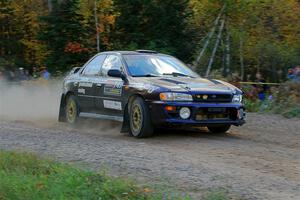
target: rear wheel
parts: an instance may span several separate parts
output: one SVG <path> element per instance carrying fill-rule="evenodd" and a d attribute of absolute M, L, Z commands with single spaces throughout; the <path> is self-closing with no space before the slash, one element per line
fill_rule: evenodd
<path fill-rule="evenodd" d="M 66 121 L 71 124 L 75 124 L 78 120 L 79 112 L 79 108 L 76 97 L 73 95 L 72 95 L 68 97 L 66 101 L 66 105 L 65 110 Z"/>
<path fill-rule="evenodd" d="M 225 133 L 230 129 L 231 125 L 219 125 L 217 126 L 207 126 L 207 127 L 211 133 Z"/>
<path fill-rule="evenodd" d="M 150 118 L 149 111 L 148 107 L 146 106 L 144 101 L 142 98 L 138 97 L 134 99 L 129 108 L 129 116 L 130 128 L 130 132 L 134 137 L 143 138 L 152 136 L 154 131 L 152 123 Z"/>

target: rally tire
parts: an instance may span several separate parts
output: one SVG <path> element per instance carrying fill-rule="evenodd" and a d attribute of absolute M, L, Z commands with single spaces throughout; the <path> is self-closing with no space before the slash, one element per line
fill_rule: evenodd
<path fill-rule="evenodd" d="M 65 116 L 66 122 L 72 125 L 74 125 L 78 122 L 79 116 L 79 105 L 77 99 L 74 95 L 71 95 L 67 97 L 66 101 L 65 112 Z"/>
<path fill-rule="evenodd" d="M 129 116 L 130 134 L 133 136 L 139 138 L 143 138 L 150 137 L 153 135 L 154 129 L 151 121 L 149 109 L 142 98 L 138 97 L 136 97 L 132 102 L 129 107 Z"/>
<path fill-rule="evenodd" d="M 230 129 L 231 125 L 220 125 L 216 126 L 207 126 L 208 130 L 212 133 L 218 134 L 225 133 Z"/>

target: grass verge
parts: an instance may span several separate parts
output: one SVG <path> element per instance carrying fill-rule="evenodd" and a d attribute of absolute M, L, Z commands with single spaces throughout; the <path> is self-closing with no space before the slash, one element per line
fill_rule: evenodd
<path fill-rule="evenodd" d="M 76 199 L 119 200 L 187 200 L 191 198 L 177 194 L 179 192 L 165 192 L 159 188 L 157 192 L 150 187 L 145 187 L 139 186 L 133 181 L 125 179 L 110 177 L 102 173 L 97 173 L 76 168 L 69 165 L 56 162 L 46 159 L 42 159 L 34 154 L 19 152 L 8 152 L 0 150 L 0 200 L 21 200 L 63 199 Z M 217 190 L 208 192 L 203 198 L 205 200 L 223 200 L 228 199 L 226 194 L 222 191 Z"/>
<path fill-rule="evenodd" d="M 190 199 L 187 197 L 177 197 L 159 192 L 155 192 L 151 188 L 138 186 L 132 181 L 119 178 L 108 177 L 103 173 L 97 173 L 81 170 L 68 165 L 55 162 L 50 160 L 42 159 L 33 154 L 16 152 L 8 152 L 0 151 L 0 200 L 13 199 L 13 200 L 24 199 L 37 200 L 44 199 L 97 199 L 106 200 L 111 199 L 138 200 L 171 199 Z"/>

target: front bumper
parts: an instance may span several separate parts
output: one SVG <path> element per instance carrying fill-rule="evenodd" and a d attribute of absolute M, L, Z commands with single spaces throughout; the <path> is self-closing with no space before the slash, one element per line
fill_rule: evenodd
<path fill-rule="evenodd" d="M 152 102 L 147 102 L 148 104 L 153 124 L 157 126 L 172 125 L 193 125 L 197 126 L 218 125 L 225 125 L 225 124 L 229 125 L 242 126 L 245 122 L 246 115 L 244 106 L 240 103 L 207 103 L 185 102 L 172 102 L 154 101 L 150 101 Z M 178 110 L 183 107 L 188 107 L 191 111 L 191 116 L 187 119 L 182 119 L 176 111 L 172 113 L 168 112 L 165 108 L 167 106 L 175 106 Z M 207 111 L 213 109 L 219 109 L 224 110 L 224 113 L 217 113 L 220 114 L 225 114 L 229 116 L 225 118 L 216 118 L 198 119 L 199 113 L 205 113 L 202 115 L 208 115 L 212 114 Z"/>

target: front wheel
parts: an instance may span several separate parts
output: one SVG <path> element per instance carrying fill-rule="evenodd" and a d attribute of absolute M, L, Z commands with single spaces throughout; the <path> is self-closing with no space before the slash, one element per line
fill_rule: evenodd
<path fill-rule="evenodd" d="M 231 125 L 219 125 L 217 126 L 207 126 L 207 127 L 211 133 L 225 133 L 230 129 Z"/>
<path fill-rule="evenodd" d="M 78 120 L 79 112 L 79 108 L 76 97 L 72 95 L 68 97 L 66 101 L 65 113 L 66 121 L 70 124 L 75 124 Z"/>
<path fill-rule="evenodd" d="M 130 105 L 129 112 L 130 132 L 134 137 L 143 138 L 152 136 L 154 131 L 152 123 L 150 117 L 149 110 L 143 99 L 139 97 L 136 97 Z"/>

